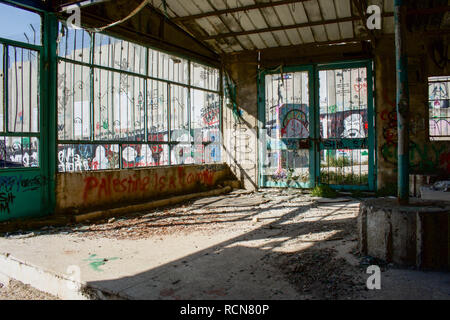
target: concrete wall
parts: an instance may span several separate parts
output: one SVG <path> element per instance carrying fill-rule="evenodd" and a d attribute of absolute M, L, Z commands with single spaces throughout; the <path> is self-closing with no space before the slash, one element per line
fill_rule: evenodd
<path fill-rule="evenodd" d="M 428 76 L 450 76 L 450 65 L 441 69 L 431 60 L 429 48 L 431 41 L 446 41 L 442 38 L 432 39 L 418 35 L 409 34 L 408 39 L 408 71 L 410 95 L 410 167 L 411 173 L 426 174 L 439 174 L 443 176 L 450 174 L 450 142 L 444 141 L 430 141 L 429 134 Z M 392 37 L 383 39 L 378 42 L 374 53 L 375 71 L 375 89 L 377 146 L 378 160 L 377 173 L 378 189 L 382 188 L 397 182 L 397 134 L 396 111 L 396 73 L 394 39 Z"/>
<path fill-rule="evenodd" d="M 77 173 L 61 173 L 57 175 L 56 194 L 56 213 L 76 213 L 99 209 L 111 208 L 126 204 L 137 203 L 155 199 L 159 199 L 173 195 L 192 193 L 207 190 L 213 188 L 225 180 L 230 179 L 230 168 L 224 164 L 215 164 L 213 165 L 191 165 L 158 167 L 128 170 L 114 170 Z"/>
<path fill-rule="evenodd" d="M 223 136 L 224 146 L 223 160 L 228 163 L 233 173 L 238 179 L 245 189 L 253 190 L 257 188 L 258 184 L 258 172 L 257 121 L 258 117 L 257 98 L 257 65 L 252 56 L 250 59 L 234 60 L 227 68 L 237 88 L 236 93 L 236 102 L 238 106 L 239 118 L 234 115 L 231 107 L 224 106 L 223 115 Z"/>

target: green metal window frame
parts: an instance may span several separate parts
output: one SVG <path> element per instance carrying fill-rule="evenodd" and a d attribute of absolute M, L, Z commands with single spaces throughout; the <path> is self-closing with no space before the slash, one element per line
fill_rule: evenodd
<path fill-rule="evenodd" d="M 138 43 L 119 37 L 110 35 L 106 32 L 100 33 L 91 33 L 90 54 L 89 63 L 79 61 L 68 58 L 56 56 L 57 63 L 61 61 L 90 68 L 90 89 L 91 94 L 90 105 L 91 114 L 90 118 L 91 122 L 90 135 L 90 140 L 57 139 L 56 145 L 78 145 L 82 144 L 89 145 L 119 145 L 119 168 L 113 169 L 97 169 L 94 171 L 107 170 L 119 170 L 126 169 L 147 168 L 152 166 L 143 166 L 123 168 L 122 149 L 124 145 L 168 145 L 168 165 L 180 165 L 173 162 L 171 158 L 172 148 L 177 145 L 190 145 L 192 149 L 196 144 L 193 137 L 192 120 L 192 108 L 193 108 L 191 96 L 193 90 L 197 90 L 218 95 L 219 105 L 219 130 L 221 138 L 223 125 L 222 116 L 223 99 L 222 76 L 222 70 L 211 65 L 168 52 L 149 46 L 144 46 Z M 103 70 L 117 73 L 139 78 L 144 80 L 144 97 L 145 133 L 143 141 L 131 140 L 101 140 L 95 139 L 94 128 L 94 105 L 93 94 L 94 90 L 93 85 L 93 69 Z M 95 34 L 102 34 L 111 38 L 136 44 L 146 49 L 145 58 L 145 74 L 113 68 L 94 63 Z M 167 117 L 168 141 L 148 141 L 148 110 L 147 87 L 148 81 L 158 81 L 167 84 L 168 93 L 167 94 Z M 150 50 L 187 60 L 188 66 L 187 83 L 173 81 L 149 75 L 149 54 Z M 187 89 L 188 101 L 187 109 L 189 132 L 189 141 L 172 141 L 171 132 L 171 98 L 170 94 L 172 84 Z M 218 89 L 214 90 L 191 85 L 191 77 L 192 63 L 200 64 L 205 67 L 217 69 L 218 73 Z M 221 139 L 213 144 L 220 146 L 222 142 Z M 202 142 L 204 148 L 212 142 Z M 202 164 L 208 163 L 203 161 Z"/>
<path fill-rule="evenodd" d="M 0 42 L 4 45 L 13 46 L 36 51 L 39 55 L 39 59 L 38 63 L 39 73 L 38 83 L 39 87 L 39 129 L 37 133 L 21 132 L 8 132 L 6 115 L 4 118 L 5 123 L 3 132 L 0 132 L 0 136 L 19 137 L 37 137 L 39 145 L 39 163 L 38 167 L 12 167 L 0 169 L 0 174 L 7 177 L 18 175 L 22 178 L 31 178 L 40 177 L 41 185 L 37 191 L 40 195 L 40 215 L 50 214 L 54 211 L 55 205 L 55 149 L 49 146 L 56 146 L 56 142 L 54 128 L 56 128 L 56 114 L 54 108 L 56 105 L 56 61 L 52 52 L 56 53 L 56 35 L 54 25 L 56 18 L 54 14 L 46 12 L 42 8 L 33 6 L 22 1 L 5 1 L 5 5 L 10 5 L 22 10 L 30 11 L 41 15 L 41 45 L 34 45 L 18 41 L 2 38 L 0 38 Z M 3 105 L 6 107 L 1 111 L 7 113 L 8 94 L 7 83 L 5 80 L 4 97 Z M 20 205 L 23 212 L 24 207 Z M 4 55 L 4 59 L 8 58 Z"/>
<path fill-rule="evenodd" d="M 368 125 L 369 133 L 367 138 L 368 142 L 369 155 L 368 174 L 368 185 L 342 185 L 330 184 L 329 186 L 334 189 L 347 190 L 359 190 L 372 191 L 376 189 L 376 170 L 377 156 L 375 130 L 375 111 L 373 90 L 374 86 L 373 78 L 374 74 L 373 67 L 373 61 L 370 59 L 364 60 L 346 61 L 331 63 L 283 67 L 281 73 L 308 71 L 309 79 L 310 119 L 310 163 L 309 167 L 310 171 L 310 181 L 306 183 L 301 183 L 289 184 L 290 187 L 301 188 L 312 188 L 321 184 L 320 177 L 320 151 L 322 146 L 320 135 L 320 130 L 319 81 L 319 72 L 324 70 L 358 68 L 366 68 L 367 72 Z M 258 75 L 258 129 L 266 129 L 265 116 L 265 76 L 269 74 L 280 74 L 280 68 L 270 70 L 262 70 Z M 258 154 L 260 159 L 258 169 L 258 187 L 288 187 L 286 182 L 271 183 L 267 184 L 262 175 L 263 171 L 264 148 L 258 142 Z M 259 130 L 258 135 L 258 141 L 260 141 L 263 131 Z"/>
<path fill-rule="evenodd" d="M 450 131 L 446 130 L 446 134 L 434 135 L 431 134 L 431 121 L 446 121 L 448 127 L 450 120 L 450 105 L 450 76 L 430 76 L 427 80 L 427 85 L 428 99 L 427 97 L 429 107 L 428 110 L 429 122 L 428 126 L 430 130 L 429 135 L 429 140 L 435 142 L 441 142 L 450 141 Z M 446 100 L 447 102 L 448 108 L 441 108 L 446 111 L 447 115 L 442 115 L 442 111 L 440 115 L 435 115 L 432 113 L 439 113 L 434 111 L 440 109 L 436 108 L 432 108 L 431 105 L 436 101 L 431 99 L 429 91 L 429 86 L 434 83 L 446 83 L 447 89 L 447 94 L 449 97 L 442 99 L 438 99 L 442 101 Z"/>
<path fill-rule="evenodd" d="M 6 170 L 24 170 L 28 171 L 30 170 L 39 171 L 42 164 L 41 151 L 41 123 L 38 123 L 38 132 L 31 132 L 9 131 L 9 88 L 8 51 L 10 47 L 15 47 L 30 50 L 36 52 L 39 56 L 38 63 L 39 77 L 38 81 L 39 89 L 38 95 L 42 96 L 44 94 L 43 89 L 42 77 L 41 76 L 43 71 L 42 66 L 42 61 L 43 45 L 35 45 L 21 42 L 0 37 L 0 43 L 3 47 L 3 61 L 0 62 L 4 67 L 3 94 L 2 108 L 0 110 L 3 114 L 3 131 L 0 131 L 0 137 L 30 138 L 37 138 L 39 142 L 39 157 L 38 166 L 32 167 L 6 167 L 4 168 L 0 167 L 0 172 Z M 42 119 L 43 111 L 41 99 L 40 101 L 39 106 L 39 120 Z M 41 25 L 44 19 L 41 14 Z M 19 9 L 31 11 L 27 9 L 17 8 Z M 31 120 L 31 113 L 30 118 Z"/>

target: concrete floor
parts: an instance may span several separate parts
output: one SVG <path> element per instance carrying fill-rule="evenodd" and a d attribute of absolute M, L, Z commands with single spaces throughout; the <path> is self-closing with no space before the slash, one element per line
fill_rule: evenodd
<path fill-rule="evenodd" d="M 4 235 L 0 239 L 0 266 L 3 273 L 11 272 L 24 283 L 35 283 L 38 288 L 62 298 L 79 298 L 56 284 L 57 279 L 74 279 L 73 270 L 79 270 L 79 279 L 88 287 L 79 291 L 83 297 L 100 298 L 151 299 L 450 299 L 450 274 L 410 270 L 382 265 L 381 290 L 366 290 L 366 280 L 367 259 L 357 256 L 356 222 L 359 206 L 358 199 L 344 198 L 331 200 L 314 198 L 295 190 L 266 190 L 253 193 L 237 191 L 227 195 L 199 200 L 172 208 L 151 211 L 89 224 L 37 230 L 32 233 Z"/>

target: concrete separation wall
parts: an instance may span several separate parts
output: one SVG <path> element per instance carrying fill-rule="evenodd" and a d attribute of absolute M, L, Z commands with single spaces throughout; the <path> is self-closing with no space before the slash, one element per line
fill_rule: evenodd
<path fill-rule="evenodd" d="M 77 173 L 61 173 L 57 175 L 56 194 L 56 213 L 72 213 L 76 214 L 93 210 L 117 207 L 124 204 L 131 204 L 160 199 L 174 195 L 186 194 L 208 190 L 219 186 L 221 182 L 231 178 L 230 168 L 225 164 L 213 164 L 211 165 L 191 165 L 158 167 L 138 169 L 89 172 Z"/>

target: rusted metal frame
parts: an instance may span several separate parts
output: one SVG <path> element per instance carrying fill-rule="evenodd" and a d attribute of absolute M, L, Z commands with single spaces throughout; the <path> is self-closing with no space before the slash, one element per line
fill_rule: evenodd
<path fill-rule="evenodd" d="M 322 42 L 316 42 L 304 43 L 299 45 L 293 46 L 286 46 L 271 48 L 260 49 L 254 50 L 247 50 L 236 52 L 229 55 L 252 54 L 259 52 L 263 53 L 267 52 L 271 52 L 272 55 L 276 55 L 283 52 L 287 49 L 292 50 L 298 49 L 299 50 L 304 50 L 308 48 L 337 44 L 346 43 L 361 43 L 361 41 L 368 41 L 370 38 L 344 38 L 344 39 Z"/>
<path fill-rule="evenodd" d="M 317 1 L 317 7 L 318 7 L 321 20 L 321 21 L 325 21 L 319 1 Z M 327 40 L 328 41 L 330 41 L 330 39 L 328 35 L 327 31 L 325 27 L 325 25 L 322 27 L 324 27 L 325 33 Z M 305 11 L 306 13 L 306 10 Z"/>
<path fill-rule="evenodd" d="M 340 38 L 343 38 L 342 33 L 341 27 L 339 23 L 336 25 L 338 25 L 339 35 Z M 336 13 L 336 18 L 337 16 L 337 10 L 335 2 L 334 1 L 332 2 L 333 8 L 334 9 Z"/>
<path fill-rule="evenodd" d="M 198 39 L 203 36 L 197 32 L 195 32 L 181 21 L 181 28 L 186 29 L 184 30 L 189 30 L 190 33 L 194 35 L 197 39 L 199 41 L 204 45 L 210 47 L 210 45 L 201 40 Z M 220 50 L 221 54 L 225 54 L 225 53 L 218 43 L 217 46 L 219 50 Z M 208 20 L 207 20 L 210 25 L 215 29 L 218 34 L 219 32 L 212 23 Z M 203 27 L 196 22 L 196 23 L 206 34 L 208 33 L 207 31 L 203 29 Z M 180 4 L 182 8 L 186 11 L 189 11 L 181 4 Z M 169 6 L 169 8 L 175 15 L 175 13 Z M 174 18 L 172 18 L 171 20 L 172 22 Z M 228 46 L 231 50 L 231 48 L 229 45 Z"/>
<path fill-rule="evenodd" d="M 176 50 L 180 55 L 192 57 L 197 57 L 201 56 L 201 60 L 210 63 L 213 61 L 218 62 L 213 58 L 197 52 L 195 52 L 190 49 L 186 47 L 181 47 L 175 44 L 148 33 L 144 33 L 140 31 L 133 29 L 129 26 L 123 24 L 119 26 L 115 26 L 116 30 L 112 29 L 107 32 L 116 37 L 120 38 L 133 39 L 134 42 L 145 46 L 149 46 L 147 42 L 143 39 L 147 38 L 160 43 L 166 48 L 158 49 L 164 51 L 168 51 L 167 47 L 172 51 Z M 87 12 L 82 12 L 84 18 L 85 16 L 85 21 L 89 21 L 89 23 L 93 23 L 93 21 L 100 22 L 108 22 L 108 20 L 103 17 L 98 16 L 91 14 Z M 181 29 L 182 31 L 186 33 L 186 36 L 191 38 L 198 42 L 199 45 L 203 46 L 206 50 L 211 52 L 214 56 L 218 54 L 212 50 L 210 46 L 200 41 L 198 37 L 196 37 Z M 171 24 L 179 28 L 181 27 L 172 23 L 171 20 L 165 18 L 166 22 Z M 144 38 L 137 41 L 135 38 L 136 35 L 142 36 Z M 157 12 L 158 16 L 161 13 Z"/>
<path fill-rule="evenodd" d="M 266 17 L 265 13 L 264 15 L 261 9 L 263 8 L 259 8 L 258 10 L 257 8 L 258 13 L 260 14 L 267 26 L 269 26 L 269 28 L 271 28 L 269 23 L 268 22 L 266 18 Z M 273 33 L 272 36 L 277 44 L 277 46 L 281 46 L 281 45 L 276 37 L 273 36 Z M 268 47 L 266 43 L 267 48 Z"/>
<path fill-rule="evenodd" d="M 219 39 L 228 37 L 232 37 L 238 35 L 245 35 L 259 33 L 290 29 L 299 28 L 309 27 L 321 25 L 332 24 L 360 20 L 360 17 L 351 16 L 353 17 L 342 18 L 323 21 L 309 22 L 307 23 L 297 24 L 286 26 L 272 27 L 260 29 L 245 31 L 239 32 L 225 33 L 201 38 L 201 40 L 206 40 Z"/>
<path fill-rule="evenodd" d="M 244 30 L 244 29 L 238 18 L 236 18 L 232 13 L 231 15 L 236 22 L 239 27 L 243 30 Z M 256 48 L 258 47 L 256 45 L 250 37 L 247 37 L 247 38 L 255 49 Z M 247 18 L 248 18 L 251 23 L 252 21 L 251 21 L 250 17 L 247 16 Z M 248 13 L 244 12 L 245 15 L 248 15 L 246 14 Z M 254 27 L 254 24 L 252 23 L 253 25 Z"/>
<path fill-rule="evenodd" d="M 231 31 L 230 26 L 228 26 L 228 25 L 219 14 L 217 17 L 219 20 L 220 18 L 220 20 L 227 29 Z M 237 37 L 234 37 L 238 44 L 245 50 L 245 47 Z M 207 1 L 208 3 L 214 10 L 215 8 L 212 3 L 208 0 Z"/>
<path fill-rule="evenodd" d="M 251 5 L 234 8 L 232 8 L 203 13 L 188 16 L 173 18 L 172 21 L 176 22 L 193 20 L 211 16 L 215 16 L 224 14 L 233 13 L 244 11 L 254 10 L 263 8 L 272 7 L 290 4 L 296 3 L 300 3 L 305 2 L 311 0 L 280 0 L 282 1 L 272 2 L 258 3 Z"/>
<path fill-rule="evenodd" d="M 283 25 L 282 21 L 279 15 L 275 9 L 275 8 L 272 7 L 272 8 L 274 12 L 276 17 L 277 17 L 278 21 L 281 26 Z M 288 35 L 286 31 L 284 30 L 283 30 L 285 35 L 288 40 L 290 44 L 290 45 L 294 45 L 291 40 L 290 40 Z M 295 22 L 294 18 L 293 21 Z"/>

